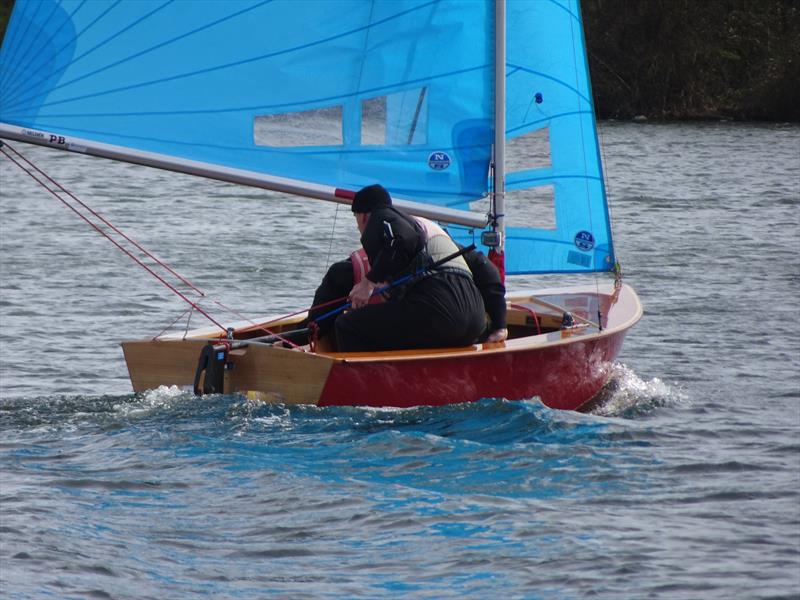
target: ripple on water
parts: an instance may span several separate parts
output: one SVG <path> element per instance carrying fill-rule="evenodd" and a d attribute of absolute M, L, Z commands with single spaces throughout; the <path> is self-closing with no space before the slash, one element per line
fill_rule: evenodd
<path fill-rule="evenodd" d="M 195 397 L 175 387 L 132 394 L 118 341 L 156 334 L 186 309 L 110 252 L 110 247 L 2 162 L 0 396 L 1 589 L 13 598 L 356 597 L 727 598 L 793 597 L 800 588 L 799 444 L 800 332 L 795 300 L 798 296 L 798 127 L 738 124 L 641 124 L 602 123 L 617 254 L 627 278 L 642 297 L 646 315 L 628 336 L 601 403 L 588 414 L 550 412 L 537 401 L 489 399 L 471 405 L 393 410 L 266 405 L 238 396 Z M 308 302 L 327 265 L 358 246 L 358 234 L 345 209 L 92 159 L 35 148 L 29 153 L 85 200 L 224 304 L 247 316 L 291 311 Z M 527 288 L 556 279 L 525 276 L 518 285 Z"/>

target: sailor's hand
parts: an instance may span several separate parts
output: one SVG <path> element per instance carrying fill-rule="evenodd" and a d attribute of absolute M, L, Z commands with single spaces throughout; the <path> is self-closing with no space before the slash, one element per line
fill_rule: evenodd
<path fill-rule="evenodd" d="M 350 302 L 353 308 L 359 308 L 367 304 L 369 301 L 373 291 L 377 285 L 365 277 L 353 287 L 349 295 Z"/>
<path fill-rule="evenodd" d="M 508 336 L 508 331 L 506 328 L 497 329 L 490 333 L 485 342 L 492 343 L 497 343 L 502 342 L 506 340 Z"/>

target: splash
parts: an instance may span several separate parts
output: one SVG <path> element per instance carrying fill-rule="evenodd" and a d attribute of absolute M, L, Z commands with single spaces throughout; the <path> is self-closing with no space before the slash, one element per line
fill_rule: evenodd
<path fill-rule="evenodd" d="M 590 413 L 599 416 L 630 418 L 634 418 L 648 414 L 659 408 L 686 404 L 690 402 L 688 395 L 680 389 L 669 385 L 657 377 L 647 381 L 640 379 L 633 370 L 620 362 L 613 366 L 611 376 L 608 382 L 596 398 L 596 404 Z"/>
<path fill-rule="evenodd" d="M 114 403 L 113 410 L 119 417 L 139 417 L 149 415 L 155 412 L 172 408 L 179 402 L 184 400 L 192 394 L 174 385 L 170 386 L 161 385 L 157 388 L 146 391 L 133 397 L 132 402 L 130 399 L 124 402 Z"/>

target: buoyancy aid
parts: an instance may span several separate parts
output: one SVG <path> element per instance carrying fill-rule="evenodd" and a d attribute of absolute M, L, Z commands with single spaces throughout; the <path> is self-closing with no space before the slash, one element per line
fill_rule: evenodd
<path fill-rule="evenodd" d="M 454 253 L 458 252 L 459 248 L 443 228 L 436 223 L 427 219 L 420 217 L 413 217 L 423 229 L 426 237 L 425 244 L 425 250 L 429 256 L 431 263 L 437 262 Z M 466 275 L 471 277 L 471 272 L 463 256 L 457 256 L 436 269 L 440 271 L 462 272 Z"/>
<path fill-rule="evenodd" d="M 366 252 L 363 248 L 359 248 L 359 249 L 351 253 L 350 256 L 353 272 L 353 287 L 363 279 L 365 278 L 370 269 L 369 261 Z M 385 300 L 384 296 L 380 294 L 376 294 L 369 299 L 368 304 L 374 304 L 382 302 Z"/>
<path fill-rule="evenodd" d="M 429 263 L 434 263 L 458 251 L 457 246 L 443 228 L 433 221 L 420 217 L 412 217 L 421 227 L 425 235 L 425 243 L 424 250 L 427 255 Z M 353 286 L 363 279 L 370 270 L 369 260 L 363 248 L 359 248 L 350 255 L 353 271 Z M 459 256 L 436 268 L 440 271 L 456 272 L 472 277 L 471 272 L 463 256 Z M 382 302 L 384 297 L 377 295 L 370 298 L 370 303 Z"/>

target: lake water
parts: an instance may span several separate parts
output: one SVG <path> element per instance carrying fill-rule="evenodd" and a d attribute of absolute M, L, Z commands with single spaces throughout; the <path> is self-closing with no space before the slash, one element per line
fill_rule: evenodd
<path fill-rule="evenodd" d="M 800 585 L 800 127 L 796 125 L 609 123 L 600 126 L 618 252 L 627 281 L 640 293 L 645 317 L 630 333 L 617 363 L 609 401 L 593 414 L 552 411 L 536 402 L 489 399 L 470 405 L 402 410 L 270 406 L 233 396 L 196 398 L 171 388 L 132 395 L 118 341 L 156 335 L 184 311 L 183 304 L 2 156 L 0 164 L 0 593 L 5 598 L 476 598 L 799 598 Z M 224 304 L 246 315 L 277 314 L 306 306 L 327 265 L 356 247 L 357 233 L 347 208 L 14 144 L 63 185 Z M 509 286 L 526 287 L 541 280 L 531 276 Z"/>

